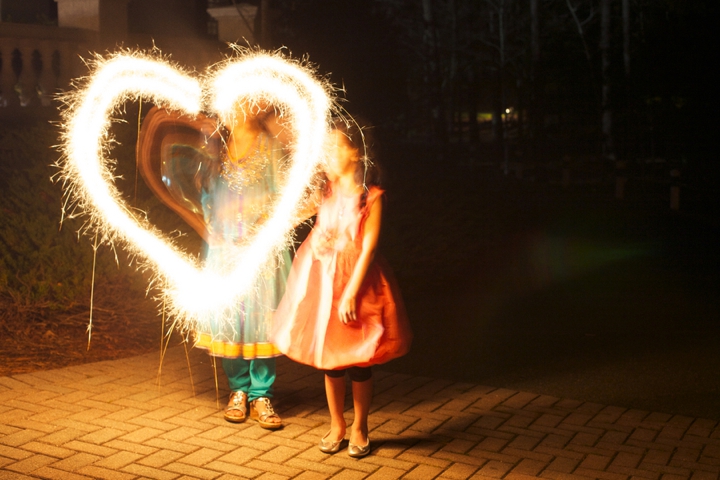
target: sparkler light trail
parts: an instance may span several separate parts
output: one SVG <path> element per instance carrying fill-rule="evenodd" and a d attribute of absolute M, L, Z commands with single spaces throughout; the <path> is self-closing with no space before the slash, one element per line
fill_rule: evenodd
<path fill-rule="evenodd" d="M 247 52 L 218 65 L 203 78 L 193 78 L 165 60 L 138 53 L 117 54 L 105 59 L 99 58 L 87 82 L 65 101 L 63 131 L 63 158 L 59 164 L 66 193 L 66 213 L 83 213 L 89 215 L 88 229 L 97 229 L 104 241 L 121 243 L 135 255 L 142 267 L 151 268 L 163 292 L 169 313 L 187 327 L 199 320 L 234 305 L 239 297 L 249 290 L 267 262 L 287 245 L 294 225 L 296 212 L 306 198 L 308 186 L 322 159 L 324 142 L 328 131 L 332 101 L 329 87 L 318 80 L 308 68 L 278 55 L 259 52 Z M 109 132 L 112 115 L 127 102 L 142 99 L 185 115 L 195 116 L 201 111 L 213 112 L 227 125 L 231 125 L 235 115 L 249 115 L 260 105 L 274 105 L 293 139 L 290 162 L 282 190 L 271 209 L 270 217 L 253 236 L 243 239 L 228 262 L 231 268 L 221 272 L 200 265 L 194 256 L 182 251 L 165 235 L 128 207 L 114 183 L 113 160 L 106 156 L 112 138 Z"/>

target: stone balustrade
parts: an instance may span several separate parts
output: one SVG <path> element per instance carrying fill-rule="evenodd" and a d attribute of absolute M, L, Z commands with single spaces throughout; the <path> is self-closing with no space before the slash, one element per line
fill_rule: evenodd
<path fill-rule="evenodd" d="M 81 75 L 87 71 L 80 57 L 86 56 L 98 39 L 96 32 L 82 29 L 26 24 L 0 23 L 0 108 L 17 107 L 52 106 L 54 95 L 67 88 L 71 79 Z"/>

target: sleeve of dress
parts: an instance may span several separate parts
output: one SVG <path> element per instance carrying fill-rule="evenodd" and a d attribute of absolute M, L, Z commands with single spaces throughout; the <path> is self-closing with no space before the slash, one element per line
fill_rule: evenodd
<path fill-rule="evenodd" d="M 365 202 L 365 204 L 361 211 L 361 220 L 358 227 L 358 233 L 362 231 L 365 222 L 371 210 L 371 208 L 375 201 L 381 199 L 385 191 L 380 188 L 372 185 L 369 189 Z"/>

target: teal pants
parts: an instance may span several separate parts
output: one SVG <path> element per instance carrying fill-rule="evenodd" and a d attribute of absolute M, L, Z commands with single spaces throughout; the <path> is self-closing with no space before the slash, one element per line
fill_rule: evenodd
<path fill-rule="evenodd" d="M 247 393 L 249 402 L 261 397 L 273 398 L 273 386 L 276 376 L 276 358 L 259 358 L 248 360 L 241 358 L 223 358 L 222 361 L 223 368 L 227 376 L 230 389 L 233 392 L 241 391 Z"/>

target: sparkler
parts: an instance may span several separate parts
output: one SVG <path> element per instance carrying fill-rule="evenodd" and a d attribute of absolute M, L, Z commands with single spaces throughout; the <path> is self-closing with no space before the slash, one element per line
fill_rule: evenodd
<path fill-rule="evenodd" d="M 308 187 L 322 157 L 332 103 L 328 87 L 316 79 L 308 68 L 276 55 L 257 52 L 252 52 L 220 64 L 204 78 L 196 79 L 164 60 L 137 53 L 117 54 L 107 59 L 99 58 L 87 84 L 67 99 L 64 114 L 64 158 L 60 163 L 62 180 L 66 190 L 66 211 L 84 213 L 91 217 L 87 228 L 95 229 L 105 241 L 122 243 L 137 257 L 142 267 L 152 268 L 166 301 L 169 313 L 185 327 L 234 305 L 239 297 L 252 288 L 255 280 L 269 260 L 288 244 L 298 207 L 306 197 Z M 251 238 L 246 238 L 237 246 L 236 253 L 228 262 L 231 268 L 221 272 L 199 265 L 195 258 L 180 249 L 165 235 L 143 218 L 138 217 L 125 202 L 113 181 L 112 160 L 106 156 L 111 138 L 109 131 L 112 114 L 126 102 L 142 98 L 168 109 L 192 116 L 203 110 L 214 112 L 228 125 L 237 114 L 247 115 L 261 103 L 275 106 L 292 134 L 291 159 L 282 191 L 272 207 L 270 217 Z"/>

